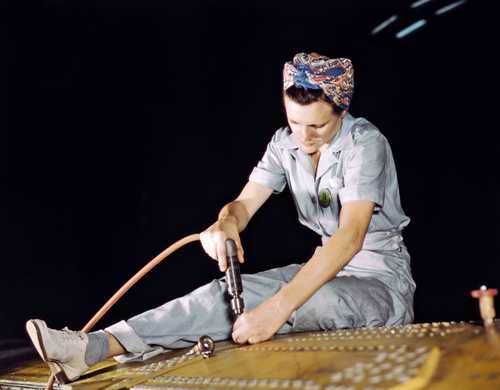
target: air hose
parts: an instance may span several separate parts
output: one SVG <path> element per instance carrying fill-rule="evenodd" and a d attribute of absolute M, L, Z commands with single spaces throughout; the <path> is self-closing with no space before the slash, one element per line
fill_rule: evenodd
<path fill-rule="evenodd" d="M 84 332 L 89 332 L 94 326 L 110 309 L 124 294 L 144 276 L 157 265 L 172 253 L 191 242 L 199 241 L 201 235 L 197 234 L 192 234 L 181 239 L 171 245 L 151 260 L 131 278 L 113 295 L 85 325 L 82 330 Z M 55 376 L 51 373 L 45 390 L 51 390 L 54 384 Z"/>

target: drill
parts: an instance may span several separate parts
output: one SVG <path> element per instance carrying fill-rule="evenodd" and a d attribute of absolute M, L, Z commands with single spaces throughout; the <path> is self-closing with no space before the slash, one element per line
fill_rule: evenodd
<path fill-rule="evenodd" d="M 243 291 L 242 283 L 239 264 L 237 254 L 237 248 L 233 239 L 229 239 L 225 242 L 228 267 L 225 274 L 228 287 L 228 293 L 231 298 L 231 308 L 235 319 L 244 312 L 244 303 L 242 295 Z"/>

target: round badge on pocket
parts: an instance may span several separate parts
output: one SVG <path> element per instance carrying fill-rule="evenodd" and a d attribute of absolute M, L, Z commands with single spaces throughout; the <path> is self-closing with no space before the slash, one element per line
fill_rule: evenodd
<path fill-rule="evenodd" d="M 325 208 L 329 206 L 332 200 L 332 195 L 329 189 L 328 188 L 324 188 L 319 191 L 319 203 L 321 207 Z"/>

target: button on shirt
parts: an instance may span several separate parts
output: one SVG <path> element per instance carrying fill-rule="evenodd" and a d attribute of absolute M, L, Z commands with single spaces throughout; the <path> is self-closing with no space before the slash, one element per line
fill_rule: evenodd
<path fill-rule="evenodd" d="M 324 244 L 338 229 L 340 209 L 343 203 L 359 200 L 368 200 L 375 203 L 375 209 L 363 245 L 363 250 L 353 258 L 346 269 L 355 269 L 357 263 L 362 268 L 374 272 L 393 269 L 394 264 L 388 264 L 387 258 L 377 259 L 367 259 L 363 251 L 381 251 L 402 252 L 402 246 L 406 250 L 402 241 L 401 231 L 411 221 L 404 213 L 401 206 L 396 171 L 392 153 L 388 141 L 376 127 L 364 118 L 356 118 L 347 113 L 340 129 L 326 150 L 322 151 L 315 176 L 310 156 L 300 150 L 289 128 L 284 127 L 277 130 L 269 143 L 263 156 L 251 173 L 249 180 L 273 189 L 275 193 L 282 192 L 288 183 L 297 210 L 299 221 L 320 235 Z M 331 200 L 328 206 L 322 207 L 319 201 L 319 194 L 322 189 L 328 189 L 331 194 Z M 405 267 L 409 278 L 409 255 Z"/>

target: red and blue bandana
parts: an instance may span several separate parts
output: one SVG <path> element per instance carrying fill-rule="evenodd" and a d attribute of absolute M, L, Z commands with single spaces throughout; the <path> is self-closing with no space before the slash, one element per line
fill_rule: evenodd
<path fill-rule="evenodd" d="M 348 109 L 352 98 L 354 85 L 352 62 L 346 58 L 331 59 L 327 57 L 314 53 L 309 54 L 303 53 L 299 53 L 294 56 L 293 61 L 285 63 L 283 71 L 283 86 L 284 91 L 293 85 L 309 89 L 322 89 L 327 97 L 339 107 L 343 110 Z"/>

